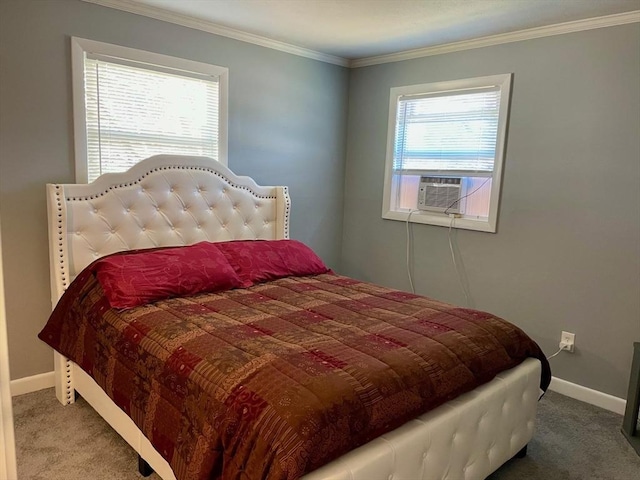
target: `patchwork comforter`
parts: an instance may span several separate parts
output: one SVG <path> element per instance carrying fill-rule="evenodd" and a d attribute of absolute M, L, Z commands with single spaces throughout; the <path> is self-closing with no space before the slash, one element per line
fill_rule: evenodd
<path fill-rule="evenodd" d="M 288 277 L 240 289 L 169 299 L 123 311 L 111 308 L 95 275 L 88 269 L 79 276 L 60 301 L 40 338 L 83 368 L 132 419 L 172 467 L 178 480 L 230 479 L 255 480 L 293 480 L 421 414 L 492 379 L 497 373 L 515 366 L 528 357 L 537 357 L 543 365 L 542 389 L 550 382 L 549 366 L 539 347 L 517 327 L 488 313 L 455 307 L 423 297 L 365 283 L 331 273 L 304 277 Z"/>

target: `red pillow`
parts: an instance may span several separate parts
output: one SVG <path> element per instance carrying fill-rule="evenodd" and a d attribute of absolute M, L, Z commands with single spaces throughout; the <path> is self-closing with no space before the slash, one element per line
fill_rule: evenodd
<path fill-rule="evenodd" d="M 125 252 L 100 259 L 94 263 L 93 268 L 112 308 L 130 308 L 162 299 L 179 296 L 187 296 L 199 293 L 231 289 L 243 286 L 243 283 L 225 257 L 213 243 L 203 242 L 189 246 Z"/>
<path fill-rule="evenodd" d="M 226 257 L 246 286 L 261 282 L 272 280 L 288 276 L 303 276 L 327 273 L 329 270 L 318 256 L 307 246 L 297 240 L 249 240 L 241 241 L 223 242 L 216 244 Z"/>

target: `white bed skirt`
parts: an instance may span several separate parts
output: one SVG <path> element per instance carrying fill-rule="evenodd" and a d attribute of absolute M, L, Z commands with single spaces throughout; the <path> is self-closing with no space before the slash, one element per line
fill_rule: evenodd
<path fill-rule="evenodd" d="M 530 358 L 517 367 L 502 373 L 490 382 L 441 406 L 350 452 L 304 477 L 303 480 L 464 480 L 484 479 L 523 448 L 533 436 L 540 389 L 541 366 L 538 360 Z M 90 376 L 69 361 L 74 388 L 147 462 L 163 480 L 176 480 L 170 466 L 155 450 L 129 417 L 118 408 Z"/>

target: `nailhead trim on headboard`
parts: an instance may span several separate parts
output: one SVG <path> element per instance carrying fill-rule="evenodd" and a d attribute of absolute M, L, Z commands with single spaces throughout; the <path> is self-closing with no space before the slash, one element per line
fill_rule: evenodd
<path fill-rule="evenodd" d="M 115 188 L 121 188 L 133 186 L 139 183 L 150 174 L 162 171 L 178 169 L 183 170 L 190 170 L 205 171 L 217 176 L 233 187 L 247 191 L 256 198 L 265 199 L 274 199 L 277 197 L 271 196 L 266 196 L 258 195 L 250 189 L 248 187 L 236 184 L 215 170 L 204 167 L 198 167 L 180 166 L 177 165 L 173 166 L 165 166 L 152 169 L 134 181 L 113 185 L 112 185 L 106 190 L 97 194 L 83 197 L 70 197 L 65 199 L 68 201 L 81 201 L 98 198 L 102 196 Z"/>
<path fill-rule="evenodd" d="M 291 203 L 289 193 L 288 186 L 283 187 L 285 202 L 285 211 L 284 232 L 285 238 L 289 238 L 289 223 Z"/>
<path fill-rule="evenodd" d="M 63 246 L 64 239 L 63 222 L 62 197 L 62 188 L 60 185 L 56 185 L 56 197 L 58 236 L 58 260 L 60 271 L 63 290 L 65 290 L 68 286 L 68 274 L 66 270 L 66 264 Z"/>
<path fill-rule="evenodd" d="M 65 363 L 65 374 L 66 378 L 65 389 L 65 396 L 67 405 L 72 403 L 73 398 L 72 397 L 74 394 L 74 390 L 72 386 L 72 380 L 71 376 L 72 372 L 72 365 L 71 361 L 67 359 Z"/>

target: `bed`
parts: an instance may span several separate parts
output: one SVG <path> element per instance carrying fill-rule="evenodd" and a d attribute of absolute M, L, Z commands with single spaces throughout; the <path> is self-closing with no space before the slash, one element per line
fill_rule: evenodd
<path fill-rule="evenodd" d="M 227 246 L 255 240 L 288 242 L 290 203 L 287 187 L 260 187 L 250 178 L 237 176 L 218 162 L 204 157 L 155 156 L 140 163 L 125 173 L 104 175 L 91 184 L 47 185 L 50 244 L 52 303 L 55 308 L 64 292 L 79 283 L 72 281 L 98 260 L 124 252 L 178 246 L 195 246 L 210 242 Z M 368 441 L 347 452 L 341 450 L 328 461 L 318 461 L 302 475 L 289 473 L 290 477 L 308 480 L 349 479 L 357 480 L 474 479 L 485 478 L 513 456 L 524 451 L 534 432 L 537 401 L 550 379 L 548 364 L 535 344 L 526 343 L 527 353 L 512 367 L 498 373 L 492 371 L 482 384 L 410 419 L 395 420 L 361 436 Z M 143 470 L 149 466 L 164 480 L 178 478 L 207 478 L 201 473 L 188 475 L 189 465 L 170 466 L 161 442 L 151 434 L 145 435 L 140 427 L 144 422 L 122 407 L 122 402 L 106 394 L 105 379 L 93 378 L 67 356 L 54 351 L 57 397 L 62 404 L 74 403 L 77 392 L 138 452 Z M 266 296 L 281 308 L 295 309 L 298 298 L 290 296 L 291 291 L 319 290 L 323 303 L 326 296 L 350 295 L 360 303 L 368 299 L 373 306 L 405 296 L 413 311 L 425 307 L 420 303 L 430 301 L 429 309 L 455 311 L 456 315 L 473 318 L 487 314 L 459 309 L 432 301 L 337 276 L 332 271 L 311 276 L 285 277 L 220 293 L 206 293 L 203 302 L 229 303 L 229 299 L 214 296 L 223 295 L 251 298 L 254 303 Z M 378 350 L 385 350 L 396 337 L 367 334 L 367 340 Z M 340 362 L 328 354 L 314 354 L 314 362 L 334 367 Z M 232 478 L 253 479 L 251 475 L 240 466 Z M 168 310 L 175 310 L 180 299 L 168 299 Z M 292 297 L 294 304 L 284 307 L 284 299 Z M 521 335 L 515 327 L 509 335 Z M 265 246 L 270 242 L 248 242 Z"/>

